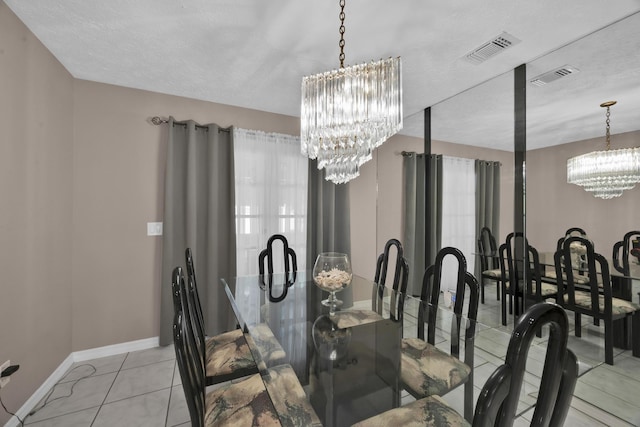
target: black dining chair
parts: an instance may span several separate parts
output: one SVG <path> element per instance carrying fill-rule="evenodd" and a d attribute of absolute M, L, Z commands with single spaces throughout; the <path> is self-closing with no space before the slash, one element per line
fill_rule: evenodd
<path fill-rule="evenodd" d="M 292 284 L 296 281 L 297 267 L 297 259 L 295 251 L 289 246 L 288 241 L 284 235 L 278 234 L 274 234 L 268 239 L 266 248 L 260 252 L 258 259 L 259 273 L 262 278 L 265 274 L 265 270 L 268 277 L 270 285 L 274 274 L 275 273 L 282 273 L 287 284 Z M 278 271 L 274 270 L 274 263 L 275 255 L 273 249 L 274 244 L 276 241 L 280 241 L 282 246 L 283 271 Z"/>
<path fill-rule="evenodd" d="M 206 384 L 211 385 L 243 377 L 258 372 L 257 366 L 241 329 L 236 329 L 213 336 L 207 336 L 205 332 L 204 319 L 198 291 L 192 250 L 188 247 L 185 251 L 185 258 L 187 270 L 187 310 L 193 325 L 199 348 L 205 361 L 206 379 Z"/>
<path fill-rule="evenodd" d="M 586 267 L 586 255 L 583 247 L 577 244 L 571 246 L 572 252 L 570 263 L 574 271 L 574 283 L 579 286 L 588 285 L 588 278 L 585 273 Z M 573 227 L 566 230 L 565 235 L 558 239 L 556 246 L 556 251 L 561 250 L 564 242 L 567 238 L 574 236 L 582 237 L 589 239 L 584 229 L 577 227 Z M 549 278 L 553 280 L 557 279 L 555 271 L 550 271 L 545 275 Z M 566 276 L 564 276 L 562 280 L 566 280 Z"/>
<path fill-rule="evenodd" d="M 637 257 L 640 263 L 640 231 L 631 231 L 626 233 L 621 241 L 616 242 L 613 247 L 613 267 L 626 278 L 616 279 L 621 282 L 618 287 L 622 289 L 618 289 L 620 296 L 626 299 L 631 299 L 632 295 L 629 293 L 625 294 L 627 290 L 631 290 L 632 286 L 630 277 L 631 275 L 631 267 L 632 257 Z"/>
<path fill-rule="evenodd" d="M 173 334 L 176 357 L 192 426 L 205 427 L 213 427 L 231 425 L 272 426 L 290 426 L 301 427 L 306 426 L 321 427 L 320 420 L 311 406 L 301 385 L 292 367 L 286 364 L 275 366 L 259 374 L 252 374 L 236 382 L 226 384 L 206 393 L 207 379 L 205 373 L 205 362 L 199 347 L 195 323 L 189 319 L 189 295 L 181 267 L 176 267 L 172 273 L 172 287 L 174 310 Z"/>
<path fill-rule="evenodd" d="M 417 338 L 406 338 L 402 339 L 401 362 L 401 380 L 404 388 L 417 399 L 435 395 L 442 396 L 464 383 L 464 418 L 470 421 L 473 415 L 473 391 L 474 341 L 479 299 L 479 285 L 474 276 L 467 271 L 466 259 L 460 250 L 452 247 L 445 247 L 438 252 L 434 264 L 425 269 L 421 293 L 421 303 L 417 311 Z M 446 257 L 456 259 L 458 267 L 455 288 L 456 295 L 452 316 L 450 353 L 436 347 L 436 331 L 438 319 L 438 307 L 442 284 L 443 263 Z M 461 339 L 463 339 L 464 353 L 460 355 Z M 425 322 L 427 326 L 427 333 L 425 338 Z M 466 327 L 461 333 L 463 322 Z M 464 305 L 468 307 L 465 315 Z"/>
<path fill-rule="evenodd" d="M 608 262 L 602 255 L 595 252 L 592 242 L 588 239 L 582 237 L 574 236 L 566 239 L 563 244 L 561 250 L 555 252 L 554 258 L 557 276 L 564 279 L 558 281 L 558 302 L 566 309 L 574 312 L 575 318 L 575 333 L 576 337 L 581 337 L 581 315 L 589 315 L 595 320 L 602 320 L 604 324 L 605 356 L 605 363 L 613 365 L 614 361 L 613 352 L 613 321 L 620 319 L 623 330 L 622 335 L 627 342 L 633 326 L 633 331 L 640 331 L 640 305 L 620 298 L 613 297 L 612 292 L 611 279 Z M 572 268 L 568 268 L 572 244 L 579 244 L 585 248 L 587 274 L 589 286 L 588 290 L 579 290 L 574 280 L 575 274 Z M 640 344 L 634 339 L 633 352 L 634 356 L 640 357 Z M 628 342 L 623 344 L 628 347 Z"/>
<path fill-rule="evenodd" d="M 374 277 L 374 281 L 377 285 L 377 295 L 372 295 L 372 310 L 380 314 L 382 313 L 383 309 L 382 305 L 385 292 L 385 286 L 389 264 L 389 258 L 395 246 L 395 259 L 394 276 L 392 286 L 391 299 L 390 303 L 397 308 L 401 307 L 397 299 L 398 297 L 402 298 L 406 293 L 408 282 L 409 266 L 404 254 L 402 245 L 400 241 L 396 239 L 391 239 L 386 242 L 383 252 L 378 257 L 376 263 L 376 269 Z M 393 311 L 392 316 L 399 317 L 398 309 Z"/>
<path fill-rule="evenodd" d="M 576 356 L 567 346 L 569 326 L 567 316 L 562 307 L 552 303 L 538 303 L 526 310 L 515 325 L 509 344 L 504 364 L 497 368 L 485 383 L 476 404 L 473 425 L 479 427 L 512 426 L 516 417 L 520 394 L 525 376 L 528 353 L 535 336 L 539 336 L 543 327 L 549 325 L 549 336 L 544 365 L 531 425 L 544 426 L 563 426 L 567 416 L 578 376 L 578 365 Z"/>
<path fill-rule="evenodd" d="M 517 317 L 529 306 L 552 298 L 555 300 L 557 296 L 557 286 L 543 281 L 544 267 L 541 263 L 538 251 L 530 245 L 521 232 L 508 234 L 505 242 L 499 249 L 501 264 L 501 269 L 511 272 L 508 281 L 503 282 L 503 299 L 501 304 L 502 320 L 502 325 L 507 326 L 506 303 L 507 295 L 509 299 L 509 312 L 513 314 L 512 305 L 516 306 L 515 313 Z M 519 247 L 524 254 L 517 255 Z"/>
<path fill-rule="evenodd" d="M 205 363 L 188 309 L 188 298 L 182 269 L 178 267 L 173 270 L 172 281 L 172 288 L 174 308 L 173 334 L 176 357 L 186 401 L 193 427 L 214 426 L 223 425 L 231 420 L 238 421 L 240 416 L 246 416 L 245 425 L 280 425 L 279 419 L 275 409 L 272 404 L 260 375 L 255 373 L 240 382 L 217 389 L 209 393 L 204 392 L 207 382 L 205 371 Z M 249 411 L 238 411 L 242 407 L 248 407 Z"/>
<path fill-rule="evenodd" d="M 556 304 L 540 303 L 529 308 L 517 323 L 511 336 L 504 364 L 498 367 L 488 379 L 480 392 L 472 420 L 466 419 L 457 412 L 443 399 L 438 396 L 429 396 L 391 410 L 357 423 L 352 427 L 381 427 L 405 425 L 444 426 L 461 426 L 470 425 L 477 427 L 513 426 L 516 417 L 516 410 L 522 387 L 528 353 L 534 338 L 544 326 L 549 326 L 550 334 L 544 366 L 534 411 L 532 425 L 549 426 L 563 426 L 566 419 L 577 380 L 578 366 L 575 354 L 567 349 L 568 323 L 566 312 Z"/>
<path fill-rule="evenodd" d="M 498 247 L 494 236 L 488 227 L 483 227 L 480 232 L 480 235 L 477 242 L 481 267 L 480 294 L 480 301 L 483 305 L 485 301 L 484 280 L 496 281 L 496 298 L 500 301 L 500 296 L 503 278 L 508 276 L 508 270 L 503 274 L 500 268 L 498 254 Z"/>

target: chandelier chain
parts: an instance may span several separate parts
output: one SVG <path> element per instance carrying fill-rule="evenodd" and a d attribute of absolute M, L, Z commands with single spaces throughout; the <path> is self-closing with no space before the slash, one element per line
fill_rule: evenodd
<path fill-rule="evenodd" d="M 344 68 L 344 61 L 345 57 L 344 50 L 345 42 L 344 37 L 345 29 L 344 25 L 345 15 L 344 10 L 345 4 L 345 0 L 340 0 L 340 4 L 341 10 L 339 16 L 341 23 L 339 28 L 340 38 L 339 44 L 340 50 L 339 58 L 340 62 L 340 68 Z"/>
<path fill-rule="evenodd" d="M 606 150 L 608 151 L 610 148 L 610 108 L 611 107 L 607 106 L 606 115 Z"/>

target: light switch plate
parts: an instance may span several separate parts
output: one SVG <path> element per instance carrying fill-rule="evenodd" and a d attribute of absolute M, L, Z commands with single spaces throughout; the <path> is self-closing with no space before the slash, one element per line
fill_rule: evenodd
<path fill-rule="evenodd" d="M 161 222 L 148 222 L 147 225 L 147 235 L 150 236 L 161 236 L 163 233 L 163 223 Z"/>

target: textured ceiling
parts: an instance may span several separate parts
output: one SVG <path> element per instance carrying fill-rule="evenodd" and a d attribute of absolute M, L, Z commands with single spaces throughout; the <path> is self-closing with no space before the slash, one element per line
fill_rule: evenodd
<path fill-rule="evenodd" d="M 346 66 L 395 55 L 403 58 L 404 111 L 406 119 L 404 134 L 422 137 L 422 109 L 433 105 L 433 136 L 437 139 L 509 150 L 513 140 L 512 123 L 513 90 L 511 69 L 528 62 L 528 78 L 569 63 L 582 71 L 541 88 L 529 87 L 528 142 L 530 148 L 581 139 L 585 125 L 565 126 L 559 124 L 586 118 L 595 124 L 594 135 L 602 134 L 603 120 L 598 104 L 622 93 L 638 100 L 640 24 L 629 25 L 616 35 L 627 50 L 626 58 L 609 55 L 610 38 L 602 36 L 594 46 L 577 41 L 599 29 L 617 27 L 616 21 L 640 11 L 640 0 L 568 0 L 560 1 L 468 0 L 451 2 L 416 0 L 346 0 Z M 92 0 L 3 0 L 75 78 L 89 80 L 295 116 L 299 116 L 301 77 L 338 67 L 338 1 L 316 0 L 135 0 L 96 1 Z M 522 42 L 479 65 L 467 62 L 461 57 L 506 30 Z M 620 101 L 612 112 L 612 131 L 632 102 Z M 575 41 L 578 49 L 558 49 Z M 543 132 L 553 128 L 553 138 Z"/>

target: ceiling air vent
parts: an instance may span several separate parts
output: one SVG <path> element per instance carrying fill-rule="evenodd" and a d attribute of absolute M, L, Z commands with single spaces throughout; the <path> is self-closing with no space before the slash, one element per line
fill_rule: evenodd
<path fill-rule="evenodd" d="M 501 52 L 519 43 L 521 41 L 509 33 L 504 32 L 465 55 L 464 59 L 475 64 L 479 64 Z"/>
<path fill-rule="evenodd" d="M 564 65 L 564 66 L 542 74 L 530 80 L 530 83 L 536 86 L 542 86 L 566 76 L 577 73 L 581 71 L 575 67 L 568 65 Z"/>

